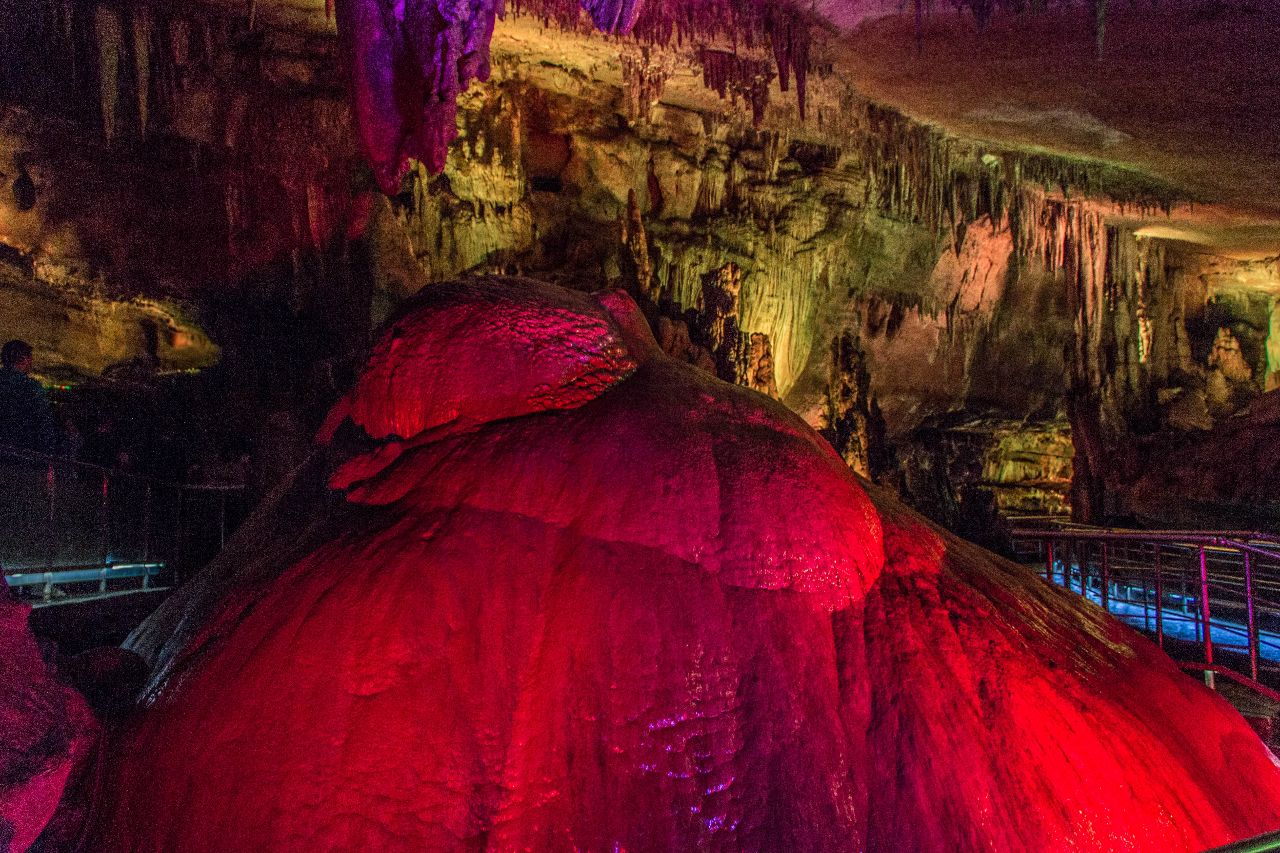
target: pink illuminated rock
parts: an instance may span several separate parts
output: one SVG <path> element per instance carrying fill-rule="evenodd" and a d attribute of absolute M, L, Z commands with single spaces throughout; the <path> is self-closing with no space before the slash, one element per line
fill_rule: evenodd
<path fill-rule="evenodd" d="M 11 599 L 5 589 L 0 586 L 0 853 L 22 853 L 34 842 L 51 819 L 73 770 L 86 758 L 96 738 L 97 725 L 86 703 L 76 692 L 53 679 L 26 624 L 30 608 Z"/>
<path fill-rule="evenodd" d="M 363 146 L 382 189 L 389 194 L 397 192 L 409 157 L 421 160 L 434 174 L 442 171 L 447 148 L 456 135 L 456 98 L 474 79 L 487 80 L 489 75 L 489 45 L 500 0 L 337 0 L 337 22 L 352 80 L 352 101 Z"/>
<path fill-rule="evenodd" d="M 95 851 L 744 850 L 1196 850 L 1280 826 L 1280 772 L 1244 720 L 1145 641 L 1081 599 L 935 529 L 878 491 L 872 498 L 831 449 L 781 405 L 665 357 L 627 296 L 583 296 L 514 278 L 432 286 L 383 332 L 367 371 L 332 420 L 349 416 L 385 442 L 343 463 L 330 481 L 346 498 L 296 559 L 297 535 L 257 524 L 252 582 L 223 564 L 139 634 L 161 670 L 150 700 L 115 746 Z M 167 624 L 179 642 L 152 642 Z"/>
<path fill-rule="evenodd" d="M 449 145 L 457 135 L 457 97 L 475 80 L 486 81 L 490 73 L 489 54 L 495 19 L 505 9 L 505 0 L 336 0 L 335 9 L 344 56 L 350 74 L 353 109 L 363 148 L 383 193 L 397 194 L 411 158 L 421 161 L 433 175 L 443 171 Z M 515 9 L 541 15 L 546 20 L 570 29 L 584 10 L 598 30 L 615 35 L 635 34 L 644 41 L 667 44 L 675 40 L 728 35 L 736 42 L 770 39 L 783 92 L 794 75 L 801 118 L 805 116 L 805 90 L 809 64 L 810 30 L 816 16 L 790 0 L 526 0 L 514 0 Z M 767 97 L 767 80 L 749 96 L 759 116 Z M 734 79 L 754 77 L 756 62 L 734 70 Z"/>

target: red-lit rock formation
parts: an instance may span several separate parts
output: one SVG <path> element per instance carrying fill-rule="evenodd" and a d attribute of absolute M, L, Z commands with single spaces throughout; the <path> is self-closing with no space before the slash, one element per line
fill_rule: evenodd
<path fill-rule="evenodd" d="M 26 623 L 30 608 L 11 599 L 5 587 L 0 586 L 0 853 L 22 853 L 35 841 L 51 818 L 72 772 L 89 752 L 96 737 L 97 725 L 85 701 L 73 690 L 54 680 Z"/>
<path fill-rule="evenodd" d="M 329 422 L 348 417 L 382 444 L 342 465 L 330 480 L 347 504 L 301 560 L 288 556 L 299 536 L 258 525 L 253 583 L 208 577 L 143 630 L 150 646 L 166 622 L 191 639 L 159 654 L 157 689 L 113 752 L 111 801 L 105 803 L 95 851 L 582 850 L 1196 850 L 1280 825 L 1280 772 L 1252 731 L 1226 703 L 1184 675 L 1152 645 L 1080 599 L 930 527 L 890 498 L 868 493 L 830 448 L 781 405 L 662 355 L 633 304 L 618 292 L 592 298 L 521 280 L 493 279 L 428 288 L 384 333 L 363 377 Z"/>

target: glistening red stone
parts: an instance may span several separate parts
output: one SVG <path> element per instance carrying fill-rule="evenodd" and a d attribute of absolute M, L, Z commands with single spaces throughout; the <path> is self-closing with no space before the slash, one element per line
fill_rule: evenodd
<path fill-rule="evenodd" d="M 256 551 L 277 557 L 278 569 L 246 585 L 234 571 L 204 586 L 224 596 L 210 619 L 191 606 L 183 618 L 203 626 L 175 659 L 164 659 L 157 697 L 115 744 L 96 851 L 745 850 L 1197 850 L 1280 826 L 1280 770 L 1241 717 L 1142 638 L 1083 600 L 936 528 L 856 478 L 811 430 L 779 404 L 670 360 L 658 351 L 637 308 L 621 293 L 589 297 L 522 280 L 490 279 L 429 287 L 381 336 L 367 371 L 338 412 L 383 441 L 336 472 L 347 508 L 322 527 L 321 543 L 298 561 L 284 557 L 295 544 L 260 529 Z"/>
<path fill-rule="evenodd" d="M 46 666 L 38 646 L 26 623 L 31 608 L 12 599 L 5 588 L 0 587 L 0 850 L 22 853 L 35 841 L 50 820 L 72 773 L 89 755 L 96 742 L 98 726 L 84 700 L 75 691 L 56 680 Z"/>

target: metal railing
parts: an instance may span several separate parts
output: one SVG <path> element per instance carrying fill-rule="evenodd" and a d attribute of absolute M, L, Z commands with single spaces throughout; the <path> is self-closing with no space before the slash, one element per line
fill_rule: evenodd
<path fill-rule="evenodd" d="M 1038 566 L 1045 579 L 1080 593 L 1130 624 L 1155 636 L 1156 641 L 1187 669 L 1201 671 L 1212 686 L 1215 674 L 1230 678 L 1280 703 L 1280 692 L 1264 683 L 1280 672 L 1280 537 L 1250 532 L 1138 531 L 1065 527 L 1061 529 L 1015 529 L 1011 536 L 1017 556 Z"/>
<path fill-rule="evenodd" d="M 191 485 L 125 472 L 85 462 L 0 446 L 0 570 L 17 593 L 51 603 L 117 594 L 128 589 L 151 589 L 178 583 L 185 574 L 204 564 L 221 550 L 229 533 L 248 511 L 244 485 Z"/>
<path fill-rule="evenodd" d="M 1280 830 L 1206 851 L 1206 853 L 1271 853 L 1271 851 L 1280 851 Z"/>
<path fill-rule="evenodd" d="M 17 573 L 5 575 L 4 579 L 10 589 L 36 588 L 40 590 L 41 600 L 45 603 L 69 603 L 157 589 L 152 579 L 161 576 L 167 567 L 162 563 L 138 563 L 134 564 L 118 564 L 54 571 Z M 120 588 L 120 583 L 140 579 L 140 586 Z M 61 600 L 55 600 L 55 593 L 61 593 Z"/>

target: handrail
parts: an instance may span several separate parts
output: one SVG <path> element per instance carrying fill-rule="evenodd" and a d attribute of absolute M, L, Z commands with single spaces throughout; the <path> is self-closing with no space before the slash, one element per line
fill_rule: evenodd
<path fill-rule="evenodd" d="M 1280 851 L 1280 829 L 1252 838 L 1214 848 L 1204 853 L 1273 853 L 1273 851 Z"/>
<path fill-rule="evenodd" d="M 192 491 L 227 492 L 243 492 L 247 487 L 243 484 L 200 484 L 188 483 L 126 471 L 68 457 L 48 454 L 4 444 L 0 444 L 0 456 L 22 461 L 71 467 L 94 472 L 102 475 Z"/>
<path fill-rule="evenodd" d="M 1045 579 L 1090 598 L 1118 617 L 1154 634 L 1159 645 L 1187 657 L 1188 646 L 1201 648 L 1196 661 L 1183 660 L 1184 667 L 1201 670 L 1210 684 L 1220 674 L 1280 703 L 1280 692 L 1262 683 L 1259 676 L 1266 671 L 1280 672 L 1280 549 L 1280 535 L 1248 531 L 1150 531 L 1078 527 L 1059 529 L 1015 528 L 1011 536 L 1016 552 L 1030 545 Z M 1180 647 L 1166 640 L 1184 641 Z"/>
<path fill-rule="evenodd" d="M 1182 662 L 1178 665 L 1184 670 L 1221 675 L 1236 683 L 1248 688 L 1273 701 L 1280 703 L 1280 692 L 1260 683 L 1255 682 L 1243 675 L 1221 664 L 1215 664 L 1211 665 L 1194 662 Z"/>
<path fill-rule="evenodd" d="M 42 571 L 0 575 L 0 595 L 5 587 L 12 589 L 37 588 L 41 591 L 39 602 L 33 606 L 39 607 L 78 602 L 106 597 L 116 597 L 133 593 L 157 591 L 164 588 L 153 585 L 152 579 L 160 576 L 166 567 L 162 562 L 128 563 L 66 569 L 55 571 Z M 115 582 L 141 578 L 141 588 L 109 590 L 109 585 Z M 82 586 L 86 584 L 96 584 L 96 593 L 75 595 L 67 592 L 66 588 Z M 55 598 L 55 587 L 59 590 L 63 598 Z"/>
<path fill-rule="evenodd" d="M 1183 543 L 1232 545 L 1244 542 L 1265 542 L 1280 545 L 1280 535 L 1245 531 L 1150 530 L 1133 530 L 1121 528 L 1091 528 L 1078 525 L 1061 529 L 1015 528 L 1013 535 L 1021 538 L 1048 537 L 1059 539 L 1090 539 L 1116 541 L 1154 541 Z"/>
<path fill-rule="evenodd" d="M 0 466 L 29 475 L 6 478 L 0 492 L 0 510 L 4 511 L 9 532 L 0 539 L 0 573 L 48 573 L 87 565 L 104 566 L 115 563 L 162 563 L 176 585 L 184 572 L 205 563 L 224 546 L 230 527 L 247 509 L 245 484 L 192 484 L 120 470 L 88 462 L 0 444 Z"/>

